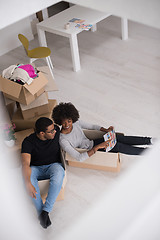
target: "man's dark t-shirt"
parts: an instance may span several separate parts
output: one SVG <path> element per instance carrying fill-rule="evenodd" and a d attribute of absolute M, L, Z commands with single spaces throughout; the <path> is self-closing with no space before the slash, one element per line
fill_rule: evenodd
<path fill-rule="evenodd" d="M 60 155 L 60 151 L 59 140 L 60 130 L 58 126 L 55 126 L 56 133 L 54 139 L 44 140 L 44 141 L 39 139 L 36 134 L 37 133 L 34 133 L 30 135 L 23 140 L 22 145 L 21 153 L 27 153 L 31 154 L 31 161 L 30 165 L 33 166 L 49 165 L 50 164 L 55 162 L 59 162 L 61 163 Z"/>

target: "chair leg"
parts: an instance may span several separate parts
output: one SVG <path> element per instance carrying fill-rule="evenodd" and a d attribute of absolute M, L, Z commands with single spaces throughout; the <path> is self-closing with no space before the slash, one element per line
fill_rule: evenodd
<path fill-rule="evenodd" d="M 29 59 L 30 64 L 34 62 L 36 59 L 37 58 L 30 58 L 30 61 Z"/>
<path fill-rule="evenodd" d="M 51 58 L 50 57 L 46 57 L 46 61 L 52 76 L 54 79 L 53 69 L 53 65 L 51 61 Z M 36 58 L 30 58 L 30 64 L 34 61 L 38 59 Z"/>
<path fill-rule="evenodd" d="M 46 57 L 46 61 L 47 63 L 52 76 L 54 79 L 53 68 L 53 67 L 50 57 Z"/>
<path fill-rule="evenodd" d="M 50 56 L 46 57 L 46 60 L 49 67 L 50 64 L 50 68 L 54 69 L 53 68 L 53 66 Z M 36 60 L 38 59 L 36 58 L 30 58 L 30 63 L 31 63 Z"/>
<path fill-rule="evenodd" d="M 53 69 L 53 65 L 51 59 L 51 57 L 50 56 L 46 57 L 48 58 L 51 68 Z"/>

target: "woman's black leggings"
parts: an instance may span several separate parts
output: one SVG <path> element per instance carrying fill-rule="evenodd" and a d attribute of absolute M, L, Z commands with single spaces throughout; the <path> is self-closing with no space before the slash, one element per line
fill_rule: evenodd
<path fill-rule="evenodd" d="M 114 152 L 116 153 L 118 152 L 130 155 L 140 155 L 143 151 L 147 149 L 148 148 L 141 147 L 137 147 L 132 145 L 150 145 L 151 143 L 151 138 L 149 137 L 130 136 L 125 136 L 122 134 L 116 134 L 117 142 L 115 146 L 110 152 Z M 101 138 L 93 140 L 94 142 L 94 146 L 95 146 L 103 142 L 104 142 L 104 138 Z M 105 151 L 105 149 L 100 149 L 97 151 Z"/>

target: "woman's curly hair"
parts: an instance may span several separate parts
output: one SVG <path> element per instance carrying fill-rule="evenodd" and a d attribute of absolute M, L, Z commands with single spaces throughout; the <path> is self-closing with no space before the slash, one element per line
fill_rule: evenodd
<path fill-rule="evenodd" d="M 79 117 L 79 113 L 78 111 L 73 104 L 69 102 L 70 103 L 64 103 L 62 102 L 54 108 L 52 114 L 52 118 L 56 124 L 61 125 L 62 125 L 62 121 L 66 119 L 72 119 L 73 123 L 77 121 Z"/>

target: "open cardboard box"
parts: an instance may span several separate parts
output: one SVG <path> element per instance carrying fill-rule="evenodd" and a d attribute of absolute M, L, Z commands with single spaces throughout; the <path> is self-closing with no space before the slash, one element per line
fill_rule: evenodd
<path fill-rule="evenodd" d="M 77 160 L 72 157 L 67 153 L 66 154 L 65 158 L 68 163 L 69 166 L 77 167 L 82 168 L 87 168 L 96 170 L 100 170 L 112 172 L 119 172 L 120 170 L 120 154 L 118 153 L 109 153 L 98 151 L 96 153 L 84 161 L 82 162 L 77 161 Z M 79 149 L 79 152 L 83 152 L 87 150 L 85 150 Z"/>
<path fill-rule="evenodd" d="M 6 79 L 1 76 L 0 77 L 0 90 L 4 93 L 5 97 L 27 105 L 34 101 L 37 97 L 41 95 L 45 90 L 44 88 L 48 81 L 43 73 L 39 72 L 39 77 L 35 78 L 31 84 L 29 85 L 26 84 L 22 85 L 8 79 Z"/>
<path fill-rule="evenodd" d="M 24 129 L 34 128 L 36 120 L 40 117 L 47 117 L 51 119 L 52 112 L 53 108 L 57 105 L 57 101 L 55 100 L 48 99 L 50 100 L 48 100 L 49 102 L 49 112 L 40 116 L 35 117 L 33 118 L 27 119 L 23 119 L 22 112 L 21 114 L 21 109 L 19 108 L 17 108 L 12 118 L 12 122 L 15 123 L 16 127 L 15 131 L 26 130 Z"/>
<path fill-rule="evenodd" d="M 28 105 L 20 104 L 20 107 L 22 115 L 24 119 L 28 119 L 36 117 L 49 112 L 50 110 L 49 108 L 48 95 L 45 91 L 44 93 L 40 95 L 37 99 Z"/>
<path fill-rule="evenodd" d="M 91 169 L 100 170 L 114 172 L 119 172 L 121 163 L 120 160 L 120 155 L 119 153 L 105 152 L 101 151 L 97 151 L 96 153 L 84 161 L 82 162 L 80 162 L 75 159 L 66 152 L 65 156 L 65 160 L 69 163 L 67 164 L 74 167 L 87 168 Z M 90 139 L 91 140 L 102 138 L 104 134 L 104 132 L 96 130 L 85 130 L 87 129 L 83 130 L 86 137 Z M 82 152 L 88 151 L 85 149 L 77 149 L 79 148 L 75 149 L 81 153 Z"/>

